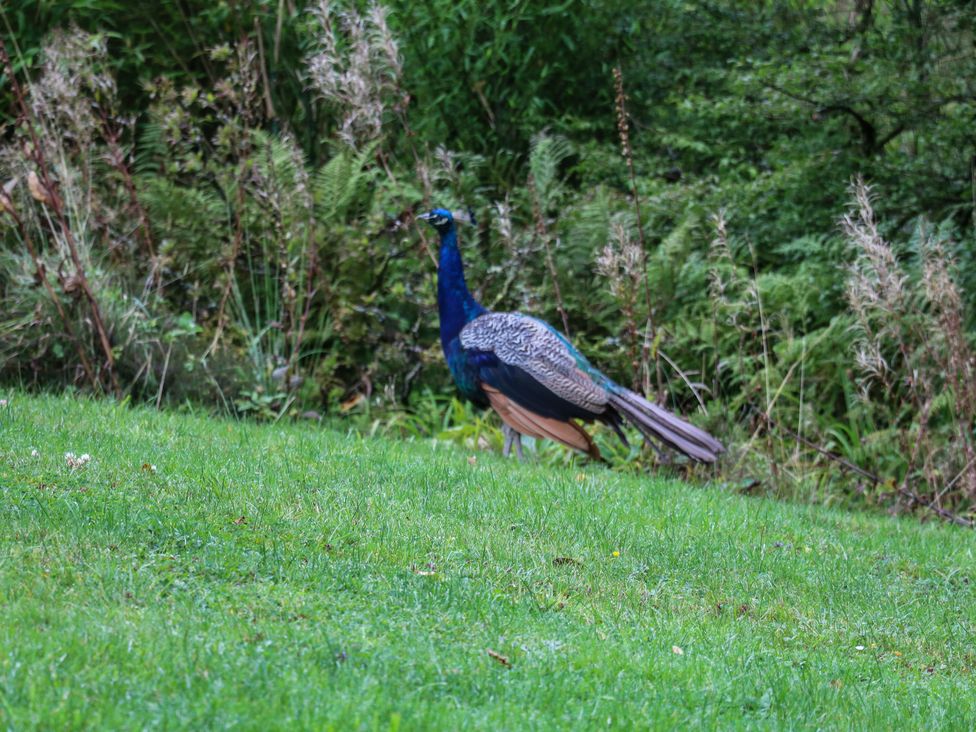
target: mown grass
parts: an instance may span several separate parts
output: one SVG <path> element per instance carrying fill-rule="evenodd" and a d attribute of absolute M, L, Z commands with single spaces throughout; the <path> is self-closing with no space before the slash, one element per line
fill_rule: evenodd
<path fill-rule="evenodd" d="M 723 727 L 812 728 L 968 727 L 976 715 L 975 534 L 951 527 L 741 497 L 710 487 L 615 474 L 598 466 L 568 469 L 509 463 L 485 453 L 470 457 L 455 449 L 345 435 L 304 426 L 261 426 L 128 408 L 71 397 L 29 397 L 14 392 L 0 412 L 0 726 L 15 729 L 139 728 L 364 729 Z M 63 454 L 91 454 L 89 465 L 71 470 Z"/>

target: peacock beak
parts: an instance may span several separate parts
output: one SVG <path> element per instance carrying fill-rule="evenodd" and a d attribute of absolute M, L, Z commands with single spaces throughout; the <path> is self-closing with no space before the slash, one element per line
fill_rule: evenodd
<path fill-rule="evenodd" d="M 417 218 L 425 221 L 429 220 L 434 217 L 434 216 L 433 212 L 426 212 L 428 213 L 423 213 L 418 215 Z"/>

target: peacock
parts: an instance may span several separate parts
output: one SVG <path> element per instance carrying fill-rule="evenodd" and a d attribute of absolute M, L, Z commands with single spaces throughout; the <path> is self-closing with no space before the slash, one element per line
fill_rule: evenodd
<path fill-rule="evenodd" d="M 542 320 L 519 313 L 492 312 L 477 302 L 467 287 L 457 236 L 455 215 L 440 207 L 418 216 L 436 229 L 440 238 L 437 284 L 441 343 L 449 370 L 461 396 L 481 407 L 493 409 L 503 421 L 505 436 L 504 454 L 507 458 L 514 442 L 520 460 L 522 456 L 521 435 L 550 439 L 600 460 L 600 450 L 580 423 L 602 422 L 609 426 L 627 443 L 622 427 L 624 420 L 635 426 L 649 441 L 657 441 L 699 462 L 713 463 L 724 450 L 722 444 L 706 432 L 611 380 L 594 366 L 560 332 Z"/>

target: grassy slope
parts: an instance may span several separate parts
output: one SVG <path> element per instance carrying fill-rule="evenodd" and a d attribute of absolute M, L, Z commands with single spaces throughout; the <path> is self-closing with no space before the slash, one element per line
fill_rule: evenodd
<path fill-rule="evenodd" d="M 976 715 L 974 624 L 976 535 L 958 529 L 739 497 L 715 489 L 614 474 L 598 466 L 568 471 L 510 463 L 482 453 L 474 466 L 454 449 L 345 436 L 301 426 L 265 427 L 136 410 L 66 398 L 29 398 L 15 393 L 0 414 L 0 726 L 17 728 L 144 727 L 344 728 L 661 727 L 695 723 L 768 727 L 966 726 Z M 65 466 L 64 452 L 91 453 L 92 464 L 74 472 Z M 510 658 L 509 669 L 487 655 L 488 647 Z"/>

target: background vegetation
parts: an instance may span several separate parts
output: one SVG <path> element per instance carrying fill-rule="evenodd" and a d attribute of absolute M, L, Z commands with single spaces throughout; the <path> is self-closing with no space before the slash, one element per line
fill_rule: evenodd
<path fill-rule="evenodd" d="M 454 401 L 437 346 L 431 235 L 416 226 L 412 214 L 433 204 L 473 208 L 479 223 L 462 234 L 470 280 L 490 307 L 528 311 L 560 325 L 615 378 L 632 382 L 708 427 L 733 447 L 718 477 L 742 490 L 916 510 L 970 525 L 976 504 L 974 305 L 976 294 L 976 60 L 972 1 L 628 2 L 623 1 L 306 3 L 299 0 L 136 3 L 10 0 L 0 18 L 4 48 L 0 270 L 0 377 L 26 387 L 66 386 L 166 405 L 200 404 L 264 419 L 345 416 L 360 428 L 497 443 L 495 425 Z M 613 458 L 641 468 L 654 454 L 628 455 L 600 436 Z M 569 459 L 562 452 L 542 448 L 547 460 Z"/>

